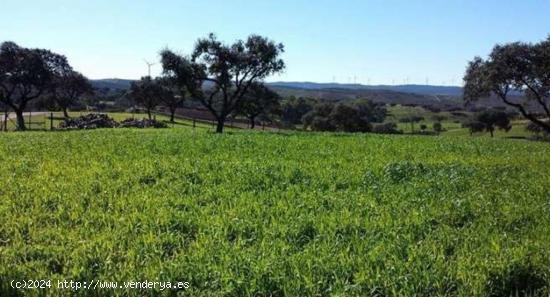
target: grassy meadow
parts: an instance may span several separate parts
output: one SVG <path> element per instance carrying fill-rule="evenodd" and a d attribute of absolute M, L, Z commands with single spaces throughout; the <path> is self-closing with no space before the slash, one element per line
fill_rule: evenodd
<path fill-rule="evenodd" d="M 470 134 L 469 129 L 462 127 L 462 122 L 467 121 L 469 117 L 473 117 L 474 113 L 465 111 L 460 111 L 455 114 L 447 111 L 437 112 L 430 111 L 420 106 L 413 107 L 409 106 L 396 105 L 394 106 L 387 106 L 388 116 L 384 122 L 392 122 L 396 123 L 399 129 L 406 133 L 412 133 L 412 128 L 410 123 L 402 123 L 398 120 L 412 116 L 419 116 L 425 119 L 414 124 L 414 132 L 418 133 L 422 124 L 427 126 L 426 131 L 433 131 L 433 124 L 437 122 L 436 117 L 442 117 L 441 123 L 444 130 L 442 134 L 448 136 L 491 137 L 488 132 Z M 510 131 L 495 130 L 494 137 L 499 138 L 528 138 L 533 136 L 533 133 L 525 130 L 527 124 L 527 120 L 511 120 L 512 128 Z"/>
<path fill-rule="evenodd" d="M 403 123 L 399 120 L 411 116 L 420 116 L 425 119 L 414 124 L 414 132 L 419 134 L 421 125 L 427 125 L 426 131 L 433 131 L 433 124 L 436 122 L 435 117 L 442 117 L 444 118 L 441 122 L 444 131 L 440 134 L 448 136 L 490 137 L 490 134 L 486 132 L 472 134 L 471 136 L 468 128 L 463 128 L 461 123 L 473 115 L 471 112 L 461 112 L 463 116 L 454 115 L 450 112 L 443 111 L 435 113 L 420 106 L 415 107 L 398 105 L 393 106 L 387 105 L 388 115 L 385 122 L 392 122 L 397 124 L 397 128 L 407 134 L 411 134 L 413 131 L 410 123 Z M 508 132 L 497 129 L 494 133 L 495 138 L 529 138 L 534 136 L 534 134 L 525 130 L 527 120 L 512 120 L 512 129 Z M 28 115 L 25 117 L 28 129 L 37 131 L 50 130 L 50 114 L 39 113 L 34 115 L 29 119 Z M 169 123 L 169 116 L 162 114 L 156 114 L 156 120 L 165 121 L 170 127 L 177 128 L 191 128 L 193 124 L 191 120 L 176 117 L 175 123 Z M 106 112 L 107 115 L 117 121 L 121 121 L 130 118 L 147 118 L 147 114 L 143 113 L 115 112 Z M 200 129 L 213 130 L 213 125 L 208 123 L 197 121 L 194 126 Z M 62 112 L 53 112 L 54 117 L 53 126 L 58 127 L 63 118 Z M 14 118 L 7 121 L 8 130 L 14 131 L 16 126 L 16 121 Z M 76 117 L 87 114 L 89 112 L 69 112 L 69 117 Z M 303 129 L 301 125 L 297 125 L 298 130 Z M 231 126 L 226 129 L 235 130 Z"/>
<path fill-rule="evenodd" d="M 11 133 L 0 133 L 0 297 L 14 294 L 39 295 L 39 291 L 15 291 L 8 286 L 10 279 L 57 279 L 124 281 L 136 280 L 188 281 L 190 286 L 182 296 L 513 296 L 525 294 L 548 296 L 550 275 L 550 147 L 547 143 L 513 140 L 462 137 L 392 136 L 364 134 L 228 132 L 222 135 L 213 134 L 206 129 L 176 129 L 143 130 L 129 129 Z M 127 295 L 131 296 L 174 295 L 174 291 L 90 290 L 59 292 L 51 289 L 47 295 L 70 294 L 93 296 Z"/>

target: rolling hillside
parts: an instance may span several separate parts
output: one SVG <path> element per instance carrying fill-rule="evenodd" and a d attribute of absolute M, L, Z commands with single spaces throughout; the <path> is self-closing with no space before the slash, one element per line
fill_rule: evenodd
<path fill-rule="evenodd" d="M 406 104 L 427 105 L 444 107 L 447 106 L 461 106 L 462 102 L 460 98 L 461 88 L 457 87 L 427 86 L 415 85 L 391 86 L 373 86 L 342 84 L 334 84 L 290 82 L 275 82 L 266 84 L 283 96 L 311 97 L 329 100 L 340 100 L 360 98 L 367 98 L 376 102 Z M 113 91 L 119 91 L 128 89 L 132 81 L 123 79 L 102 79 L 100 80 L 92 80 L 92 83 L 95 88 L 102 89 L 108 88 Z"/>
<path fill-rule="evenodd" d="M 401 85 L 373 85 L 351 84 L 327 83 L 301 82 L 274 82 L 269 84 L 270 86 L 300 89 L 316 90 L 323 89 L 335 89 L 358 90 L 375 90 L 379 91 L 382 90 L 398 92 L 409 93 L 424 95 L 434 95 L 457 96 L 462 96 L 462 88 L 457 86 L 447 86 L 425 85 L 417 85 L 413 84 Z"/>

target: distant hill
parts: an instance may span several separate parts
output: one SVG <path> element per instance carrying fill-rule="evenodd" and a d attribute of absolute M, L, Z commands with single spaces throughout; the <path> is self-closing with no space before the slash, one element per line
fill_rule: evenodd
<path fill-rule="evenodd" d="M 113 91 L 122 91 L 126 90 L 130 88 L 130 85 L 133 80 L 122 79 L 118 79 L 115 78 L 111 79 L 104 79 L 90 80 L 91 83 L 94 88 L 99 89 L 103 89 L 107 88 Z"/>
<path fill-rule="evenodd" d="M 424 85 L 406 84 L 408 85 L 373 85 L 351 84 L 327 83 L 301 82 L 273 82 L 268 84 L 272 86 L 291 88 L 315 90 L 322 89 L 336 89 L 359 90 L 383 90 L 427 95 L 462 96 L 463 88 L 456 86 L 446 86 Z"/>
<path fill-rule="evenodd" d="M 303 82 L 271 82 L 266 84 L 273 87 L 312 90 L 332 89 L 355 90 L 381 90 L 428 95 L 462 96 L 462 88 L 455 86 L 413 85 L 373 85 L 351 84 L 327 83 Z M 132 80 L 113 78 L 115 79 L 104 79 L 92 80 L 93 85 L 98 88 L 108 88 L 116 90 L 123 90 L 128 89 Z"/>
<path fill-rule="evenodd" d="M 341 100 L 361 98 L 366 98 L 378 102 L 387 103 L 406 104 L 425 105 L 443 107 L 452 107 L 462 105 L 461 96 L 463 90 L 459 87 L 421 85 L 403 85 L 391 86 L 385 85 L 369 86 L 357 84 L 318 83 L 308 82 L 272 82 L 266 84 L 282 96 L 310 97 L 331 100 Z M 130 87 L 132 80 L 120 79 L 100 79 L 91 81 L 94 87 L 100 89 L 108 88 L 113 92 L 118 92 L 126 90 Z"/>
<path fill-rule="evenodd" d="M 308 97 L 329 100 L 345 100 L 363 98 L 382 103 L 392 104 L 421 105 L 427 107 L 433 107 L 445 110 L 450 110 L 458 108 L 464 108 L 464 102 L 462 99 L 462 87 L 452 86 L 414 85 L 371 85 L 305 82 L 268 82 L 268 86 L 284 97 L 292 96 L 301 97 Z M 91 80 L 92 85 L 98 89 L 109 89 L 110 95 L 115 95 L 128 89 L 134 80 L 112 78 L 114 79 L 105 79 Z M 492 97 L 480 101 L 470 107 L 501 107 L 505 106 L 499 99 Z M 512 93 L 512 101 L 516 100 L 518 101 L 522 100 L 521 94 L 516 93 Z"/>
<path fill-rule="evenodd" d="M 391 104 L 405 104 L 431 106 L 443 108 L 459 107 L 464 104 L 459 96 L 437 95 L 431 95 L 411 93 L 380 89 L 372 89 L 328 88 L 310 89 L 269 84 L 269 86 L 282 96 L 287 97 L 287 96 L 306 97 L 319 98 L 327 100 L 342 100 L 364 98 L 377 102 Z"/>

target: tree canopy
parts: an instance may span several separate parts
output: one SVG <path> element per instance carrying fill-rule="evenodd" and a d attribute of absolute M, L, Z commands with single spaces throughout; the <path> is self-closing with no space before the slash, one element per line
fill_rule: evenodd
<path fill-rule="evenodd" d="M 494 135 L 494 130 L 499 129 L 507 132 L 512 128 L 509 116 L 506 112 L 497 110 L 490 109 L 479 113 L 475 116 L 474 120 L 465 125 L 470 129 L 470 133 L 481 132 L 485 131 L 490 133 L 491 137 L 495 136 Z"/>
<path fill-rule="evenodd" d="M 284 50 L 284 46 L 257 35 L 250 35 L 246 41 L 239 40 L 231 45 L 225 45 L 218 41 L 214 35 L 210 34 L 208 38 L 200 39 L 197 44 L 192 56 L 194 61 L 200 61 L 205 67 L 205 80 L 213 82 L 214 86 L 207 100 L 202 100 L 206 107 L 210 109 L 218 120 L 217 132 L 222 132 L 225 118 L 237 107 L 251 85 L 255 82 L 260 81 L 272 74 L 282 71 L 286 65 L 279 57 Z"/>
<path fill-rule="evenodd" d="M 86 94 L 93 94 L 94 90 L 92 86 L 86 77 L 80 73 L 72 70 L 54 77 L 53 82 L 51 85 L 51 96 L 54 102 L 63 112 L 65 117 L 68 117 L 68 108 L 72 105 L 82 96 Z"/>
<path fill-rule="evenodd" d="M 550 128 L 550 124 L 542 119 L 540 113 L 544 117 L 550 117 L 550 37 L 536 44 L 518 42 L 495 46 L 487 59 L 476 57 L 469 64 L 464 77 L 464 98 L 467 102 L 471 102 L 488 97 L 494 93 L 501 101 L 517 110 L 525 117 L 548 132 Z M 510 97 L 512 93 L 523 94 L 524 100 L 515 100 Z"/>
<path fill-rule="evenodd" d="M 280 96 L 274 91 L 265 86 L 264 84 L 255 82 L 251 85 L 240 103 L 236 108 L 237 114 L 244 115 L 249 120 L 251 130 L 255 127 L 256 118 L 262 115 L 266 118 L 270 118 L 275 114 L 280 112 Z"/>
<path fill-rule="evenodd" d="M 297 98 L 295 96 L 291 96 L 282 100 L 281 109 L 281 119 L 284 124 L 291 126 L 302 123 L 302 119 L 304 115 L 311 111 L 317 103 L 317 100 L 312 98 L 305 98 L 301 97 Z"/>
<path fill-rule="evenodd" d="M 386 114 L 385 109 L 381 106 L 377 105 L 365 100 L 360 100 L 355 102 L 340 102 L 335 104 L 330 102 L 322 102 L 314 106 L 312 110 L 302 117 L 302 121 L 306 128 L 310 128 L 315 131 L 331 131 L 354 132 L 369 132 L 372 128 L 371 122 L 383 122 Z"/>
<path fill-rule="evenodd" d="M 12 42 L 5 42 L 0 45 L 0 101 L 15 111 L 17 118 L 17 126 L 18 130 L 26 130 L 25 123 L 23 116 L 23 112 L 31 100 L 34 100 L 45 94 L 51 87 L 55 77 L 59 77 L 73 70 L 72 69 L 65 56 L 60 55 L 44 49 L 32 49 L 21 47 Z"/>
<path fill-rule="evenodd" d="M 151 111 L 162 102 L 166 99 L 164 97 L 173 96 L 170 90 L 162 86 L 162 85 L 159 81 L 148 76 L 142 77 L 140 81 L 134 82 L 131 84 L 129 94 L 132 99 L 138 104 L 145 108 L 149 119 L 153 118 L 151 117 Z"/>
<path fill-rule="evenodd" d="M 181 88 L 177 83 L 175 77 L 168 76 L 164 76 L 156 79 L 158 83 L 162 89 L 159 99 L 161 104 L 168 108 L 170 112 L 170 121 L 174 122 L 176 112 L 177 108 L 183 107 L 183 104 L 187 97 L 188 93 L 186 88 Z"/>
<path fill-rule="evenodd" d="M 246 41 L 238 40 L 232 44 L 228 45 L 219 41 L 214 34 L 209 34 L 209 36 L 198 40 L 190 59 L 177 54 L 167 49 L 161 53 L 164 70 L 181 78 L 177 80 L 180 85 L 188 85 L 192 82 L 200 83 L 193 91 L 193 95 L 210 111 L 217 121 L 216 133 L 223 132 L 224 124 L 228 116 L 235 111 L 249 88 L 253 83 L 261 81 L 268 76 L 282 71 L 286 66 L 280 56 L 284 51 L 284 46 L 259 35 L 250 35 Z M 205 87 L 206 91 L 198 87 Z"/>
<path fill-rule="evenodd" d="M 411 125 L 411 132 L 415 133 L 414 132 L 414 124 L 417 123 L 418 123 L 424 120 L 424 117 L 412 115 L 412 116 L 405 117 L 400 119 L 399 121 L 403 123 L 410 123 Z"/>

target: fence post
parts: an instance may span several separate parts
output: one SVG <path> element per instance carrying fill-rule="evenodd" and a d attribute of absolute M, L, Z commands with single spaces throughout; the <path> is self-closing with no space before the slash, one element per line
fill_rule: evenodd
<path fill-rule="evenodd" d="M 50 115 L 50 130 L 53 130 L 53 112 L 51 112 Z"/>
<path fill-rule="evenodd" d="M 5 112 L 4 117 L 4 131 L 6 132 L 8 131 L 7 126 L 8 114 L 9 113 Z"/>
<path fill-rule="evenodd" d="M 28 128 L 30 131 L 31 127 L 31 121 L 32 111 L 29 111 L 28 122 Z"/>

